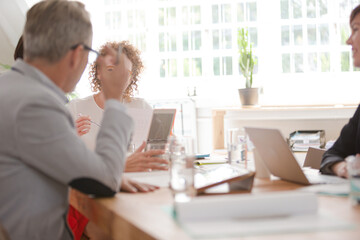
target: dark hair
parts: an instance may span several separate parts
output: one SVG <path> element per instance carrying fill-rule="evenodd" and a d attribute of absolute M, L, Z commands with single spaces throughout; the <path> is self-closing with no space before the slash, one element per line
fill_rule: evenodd
<path fill-rule="evenodd" d="M 352 10 L 350 17 L 350 24 L 354 19 L 360 12 L 360 5 L 357 6 L 357 7 Z"/>
<path fill-rule="evenodd" d="M 15 61 L 18 57 L 19 58 L 23 59 L 23 53 L 24 51 L 23 44 L 24 46 L 23 41 L 23 36 L 21 36 L 18 41 L 17 45 L 15 49 L 14 55 L 14 59 Z"/>

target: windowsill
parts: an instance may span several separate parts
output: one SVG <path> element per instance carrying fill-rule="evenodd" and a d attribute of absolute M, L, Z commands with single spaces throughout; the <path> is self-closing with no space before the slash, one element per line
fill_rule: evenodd
<path fill-rule="evenodd" d="M 358 105 L 319 105 L 317 106 L 269 106 L 247 107 L 237 107 L 215 108 L 211 111 L 223 112 L 225 114 L 225 118 L 231 120 L 231 119 L 254 120 L 290 120 L 323 119 L 348 119 L 352 117 Z"/>

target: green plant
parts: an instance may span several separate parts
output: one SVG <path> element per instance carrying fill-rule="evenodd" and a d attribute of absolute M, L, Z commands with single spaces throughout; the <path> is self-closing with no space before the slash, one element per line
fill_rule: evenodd
<path fill-rule="evenodd" d="M 0 66 L 4 68 L 5 69 L 9 69 L 12 67 L 10 66 L 5 64 L 1 64 L 0 62 Z"/>
<path fill-rule="evenodd" d="M 240 57 L 239 58 L 239 62 L 240 70 L 245 78 L 245 87 L 247 88 L 251 88 L 253 83 L 253 70 L 256 63 L 256 59 L 253 55 L 252 43 L 249 41 L 248 34 L 248 30 L 243 29 L 239 29 L 241 30 L 238 30 L 238 44 Z"/>

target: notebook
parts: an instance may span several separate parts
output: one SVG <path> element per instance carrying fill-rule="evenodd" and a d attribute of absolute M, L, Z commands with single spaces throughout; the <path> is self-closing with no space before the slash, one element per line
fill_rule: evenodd
<path fill-rule="evenodd" d="M 322 161 L 322 157 L 326 150 L 317 148 L 309 147 L 304 163 L 303 167 L 310 167 L 314 169 L 320 169 L 321 161 Z"/>
<path fill-rule="evenodd" d="M 176 109 L 154 109 L 153 111 L 153 115 L 148 136 L 147 143 L 151 145 L 151 148 L 155 148 L 162 149 L 164 148 L 168 137 L 171 133 L 174 123 L 176 111 Z"/>
<path fill-rule="evenodd" d="M 298 163 L 285 140 L 278 129 L 255 128 L 245 127 L 246 132 L 254 145 L 263 161 L 271 174 L 285 180 L 301 184 L 308 185 L 312 184 L 329 183 L 335 184 L 348 182 L 348 180 L 335 176 L 321 175 L 318 170 L 309 168 L 303 170 Z"/>

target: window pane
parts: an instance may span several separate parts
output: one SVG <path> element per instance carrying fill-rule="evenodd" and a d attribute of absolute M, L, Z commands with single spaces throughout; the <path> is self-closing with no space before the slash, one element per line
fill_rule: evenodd
<path fill-rule="evenodd" d="M 301 18 L 302 16 L 302 0 L 292 0 L 293 4 L 293 17 L 296 18 Z"/>
<path fill-rule="evenodd" d="M 246 4 L 247 6 L 247 13 L 248 19 L 246 20 L 251 21 L 256 21 L 257 19 L 257 6 L 255 2 L 251 2 Z"/>
<path fill-rule="evenodd" d="M 319 4 L 320 14 L 321 17 L 327 15 L 328 13 L 328 8 L 327 4 L 328 6 L 327 0 L 319 0 Z"/>
<path fill-rule="evenodd" d="M 244 4 L 242 3 L 238 3 L 237 6 L 237 21 L 239 22 L 243 22 L 244 20 Z"/>
<path fill-rule="evenodd" d="M 140 34 L 140 43 L 138 45 L 140 46 L 140 50 L 142 51 L 146 51 L 146 37 L 145 33 L 141 33 L 143 34 Z"/>
<path fill-rule="evenodd" d="M 194 66 L 195 64 L 194 68 L 195 72 L 194 70 L 194 75 L 197 76 L 201 76 L 202 74 L 202 62 L 201 58 L 195 58 L 194 60 L 193 58 Z"/>
<path fill-rule="evenodd" d="M 213 30 L 213 49 L 219 49 L 219 30 Z"/>
<path fill-rule="evenodd" d="M 321 65 L 321 70 L 322 72 L 326 72 L 330 71 L 330 57 L 329 53 L 320 53 Z"/>
<path fill-rule="evenodd" d="M 303 40 L 302 25 L 294 25 L 293 28 L 294 37 L 294 41 L 295 45 L 301 45 L 303 44 Z"/>
<path fill-rule="evenodd" d="M 187 77 L 189 76 L 189 59 L 187 58 L 185 59 L 184 60 L 183 64 L 184 72 L 184 76 Z"/>
<path fill-rule="evenodd" d="M 282 54 L 282 72 L 285 73 L 290 73 L 290 54 Z"/>
<path fill-rule="evenodd" d="M 220 62 L 219 57 L 215 57 L 214 59 L 213 57 L 213 71 L 215 76 L 219 76 L 220 74 Z"/>
<path fill-rule="evenodd" d="M 249 33 L 250 41 L 252 42 L 254 47 L 258 46 L 257 45 L 258 40 L 257 37 L 257 28 L 249 28 Z"/>
<path fill-rule="evenodd" d="M 169 18 L 168 25 L 175 25 L 176 23 L 176 11 L 175 7 L 172 7 L 168 9 L 169 13 L 168 18 Z"/>
<path fill-rule="evenodd" d="M 340 25 L 341 39 L 341 43 L 342 45 L 346 45 L 346 42 L 350 35 L 350 29 L 348 23 L 344 24 L 345 23 L 341 24 Z"/>
<path fill-rule="evenodd" d="M 311 24 L 307 25 L 308 42 L 309 45 L 316 45 L 317 41 L 316 40 L 316 25 L 314 24 L 309 25 Z"/>
<path fill-rule="evenodd" d="M 114 28 L 116 29 L 120 29 L 121 27 L 121 12 L 119 11 L 115 11 L 117 12 L 113 12 L 114 24 Z"/>
<path fill-rule="evenodd" d="M 105 24 L 107 28 L 110 28 L 111 18 L 111 13 L 110 12 L 106 12 L 105 15 Z"/>
<path fill-rule="evenodd" d="M 189 19 L 188 7 L 184 7 L 183 6 L 182 11 L 183 24 L 187 25 L 188 24 L 189 24 L 188 18 Z"/>
<path fill-rule="evenodd" d="M 215 23 L 219 23 L 219 18 L 218 5 L 213 5 L 212 8 L 212 22 Z"/>
<path fill-rule="evenodd" d="M 192 34 L 192 39 L 193 37 L 192 42 L 194 43 L 194 47 L 193 45 L 192 50 L 199 50 L 201 47 L 201 31 L 193 31 Z"/>
<path fill-rule="evenodd" d="M 160 62 L 160 77 L 165 77 L 165 61 L 163 58 Z"/>
<path fill-rule="evenodd" d="M 222 7 L 222 21 L 227 23 L 231 22 L 231 5 L 229 4 L 223 4 L 221 5 Z"/>
<path fill-rule="evenodd" d="M 159 24 L 160 26 L 164 26 L 165 25 L 164 16 L 164 8 L 159 8 Z"/>
<path fill-rule="evenodd" d="M 315 18 L 316 16 L 316 5 L 315 0 L 307 0 L 307 17 L 310 18 Z"/>
<path fill-rule="evenodd" d="M 314 72 L 317 71 L 317 53 L 309 53 L 308 58 L 308 60 L 309 70 Z"/>
<path fill-rule="evenodd" d="M 341 1 L 339 4 L 339 16 L 342 17 L 348 17 L 349 14 L 348 3 L 347 1 Z"/>
<path fill-rule="evenodd" d="M 341 71 L 349 71 L 350 69 L 350 62 L 349 60 L 350 56 L 349 52 L 342 52 L 341 55 Z"/>
<path fill-rule="evenodd" d="M 187 51 L 189 50 L 188 37 L 189 39 L 188 35 L 188 32 L 183 32 L 183 51 Z"/>
<path fill-rule="evenodd" d="M 289 19 L 289 0 L 281 0 L 281 18 L 284 19 Z"/>
<path fill-rule="evenodd" d="M 326 45 L 329 44 L 329 29 L 328 24 L 321 24 L 319 28 L 320 32 L 320 40 L 322 45 Z"/>
<path fill-rule="evenodd" d="M 159 50 L 160 52 L 164 52 L 165 50 L 165 41 L 164 37 L 165 37 L 164 33 L 159 33 Z"/>
<path fill-rule="evenodd" d="M 224 42 L 223 48 L 227 49 L 231 49 L 232 47 L 232 38 L 231 29 L 224 29 L 222 30 L 223 38 L 223 44 Z"/>
<path fill-rule="evenodd" d="M 193 7 L 192 8 L 193 16 L 194 18 L 193 23 L 196 24 L 201 24 L 201 13 L 200 6 L 195 6 Z"/>
<path fill-rule="evenodd" d="M 176 77 L 177 75 L 177 60 L 175 59 L 171 59 L 170 62 L 170 73 L 172 77 Z"/>
<path fill-rule="evenodd" d="M 295 68 L 295 72 L 300 73 L 298 72 L 303 72 L 303 54 L 299 53 L 295 53 L 297 54 L 294 54 L 294 60 Z"/>
<path fill-rule="evenodd" d="M 282 26 L 281 32 L 281 36 L 282 46 L 288 46 L 290 43 L 290 33 L 289 26 Z"/>
<path fill-rule="evenodd" d="M 176 35 L 177 34 L 173 33 L 171 35 L 171 51 L 176 51 Z"/>
<path fill-rule="evenodd" d="M 224 57 L 223 59 L 223 63 L 224 75 L 232 75 L 232 57 Z"/>
<path fill-rule="evenodd" d="M 127 12 L 128 18 L 128 26 L 129 28 L 134 26 L 133 19 L 133 10 L 132 12 L 131 10 Z"/>
<path fill-rule="evenodd" d="M 137 26 L 139 27 L 143 27 L 147 26 L 145 24 L 145 11 L 141 10 L 143 11 L 139 11 L 138 13 L 138 17 Z"/>

